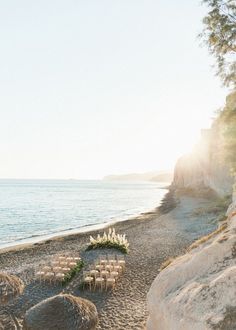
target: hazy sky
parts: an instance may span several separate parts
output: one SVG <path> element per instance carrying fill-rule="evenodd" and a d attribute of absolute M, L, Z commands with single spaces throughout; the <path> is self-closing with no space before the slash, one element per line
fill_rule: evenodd
<path fill-rule="evenodd" d="M 214 62 L 205 48 L 201 48 L 197 36 L 202 27 L 201 20 L 204 14 L 204 8 L 200 6 L 200 0 L 42 0 L 38 1 L 26 0 L 7 0 L 0 3 L 0 110 L 1 114 L 0 127 L 0 178 L 99 178 L 107 174 L 145 171 L 172 168 L 177 157 L 189 150 L 199 137 L 200 128 L 209 127 L 214 110 L 223 105 L 226 93 L 211 67 Z"/>

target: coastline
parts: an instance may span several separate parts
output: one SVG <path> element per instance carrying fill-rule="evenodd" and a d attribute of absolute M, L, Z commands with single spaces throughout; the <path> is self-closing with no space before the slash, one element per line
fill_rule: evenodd
<path fill-rule="evenodd" d="M 151 284 L 159 272 L 161 264 L 167 259 L 184 253 L 187 247 L 197 238 L 214 229 L 210 219 L 206 215 L 194 216 L 193 210 L 206 205 L 210 202 L 204 199 L 188 197 L 181 197 L 176 207 L 167 213 L 161 213 L 159 207 L 151 211 L 143 213 L 131 219 L 114 223 L 117 233 L 126 233 L 131 248 L 126 258 L 126 271 L 113 292 L 93 292 L 80 290 L 81 275 L 76 276 L 66 287 L 57 286 L 41 285 L 35 280 L 35 271 L 41 263 L 56 254 L 68 252 L 79 253 L 87 265 L 91 264 L 97 258 L 100 253 L 113 253 L 112 249 L 103 251 L 99 250 L 85 251 L 90 235 L 102 234 L 103 230 L 93 230 L 88 232 L 56 237 L 42 242 L 0 251 L 0 268 L 4 271 L 18 275 L 25 282 L 27 286 L 24 294 L 6 307 L 21 321 L 29 308 L 47 297 L 60 293 L 61 291 L 89 299 L 96 305 L 99 313 L 99 324 L 98 329 L 115 329 L 124 330 L 131 329 L 140 330 L 144 328 L 147 318 L 146 296 Z"/>
<path fill-rule="evenodd" d="M 141 207 L 139 211 L 137 210 L 133 210 L 133 214 L 127 215 L 117 215 L 116 217 L 112 216 L 107 220 L 104 219 L 103 222 L 92 224 L 82 224 L 81 226 L 73 227 L 66 229 L 59 229 L 55 228 L 55 231 L 48 234 L 43 234 L 41 235 L 36 233 L 32 233 L 32 236 L 24 238 L 22 237 L 15 241 L 4 243 L 0 246 L 0 254 L 5 252 L 19 249 L 23 249 L 37 244 L 46 242 L 49 240 L 59 239 L 62 237 L 85 234 L 86 233 L 91 233 L 102 230 L 114 225 L 119 222 L 125 222 L 130 220 L 134 220 L 138 219 L 142 216 L 155 212 L 156 210 L 161 204 L 162 198 L 158 202 L 158 206 L 155 206 L 155 204 L 151 205 L 151 208 Z M 164 185 L 157 188 L 163 190 L 162 199 L 168 192 L 169 186 Z"/>
<path fill-rule="evenodd" d="M 0 254 L 8 252 L 22 250 L 46 243 L 53 241 L 57 241 L 63 239 L 68 239 L 73 238 L 76 236 L 79 238 L 85 235 L 93 235 L 99 232 L 112 226 L 116 226 L 117 224 L 122 223 L 126 224 L 132 221 L 144 220 L 149 219 L 151 215 L 154 216 L 158 216 L 161 212 L 158 210 L 159 206 L 149 211 L 143 212 L 138 215 L 134 216 L 124 220 L 117 220 L 109 222 L 92 225 L 84 226 L 79 229 L 73 229 L 69 230 L 64 233 L 57 233 L 54 235 L 52 234 L 45 238 L 39 236 L 39 240 L 26 243 L 22 243 L 11 245 L 13 246 L 0 247 Z"/>
<path fill-rule="evenodd" d="M 93 235 L 100 232 L 100 231 L 108 228 L 112 226 L 115 226 L 120 223 L 124 223 L 125 224 L 130 222 L 149 219 L 152 216 L 156 216 L 160 215 L 160 209 L 161 205 L 147 211 L 142 212 L 137 215 L 133 215 L 123 220 L 118 219 L 113 221 L 105 222 L 97 224 L 85 226 L 79 228 L 68 230 L 64 232 L 58 232 L 58 233 L 40 236 L 34 240 L 34 239 L 29 238 L 30 242 L 21 243 L 7 246 L 5 247 L 0 247 L 0 254 L 13 251 L 22 250 L 38 245 L 44 244 L 53 241 L 64 239 L 70 239 L 70 237 L 78 236 L 78 237 L 85 235 Z"/>

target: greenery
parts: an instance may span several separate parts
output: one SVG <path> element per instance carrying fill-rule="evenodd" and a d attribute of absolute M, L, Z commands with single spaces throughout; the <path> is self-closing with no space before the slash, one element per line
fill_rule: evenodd
<path fill-rule="evenodd" d="M 81 260 L 80 260 L 75 267 L 70 270 L 66 275 L 63 281 L 63 285 L 67 284 L 68 282 L 72 280 L 72 279 L 76 274 L 80 272 L 84 265 L 84 262 Z"/>
<path fill-rule="evenodd" d="M 220 77 L 225 85 L 233 87 L 232 91 L 227 97 L 225 106 L 218 116 L 214 123 L 217 128 L 217 138 L 221 144 L 219 148 L 227 165 L 229 165 L 233 175 L 236 174 L 236 104 L 236 4 L 235 0 L 203 0 L 203 3 L 207 5 L 209 10 L 203 21 L 204 27 L 201 36 L 205 43 L 208 47 L 211 54 L 215 55 L 217 66 L 217 73 Z"/>
<path fill-rule="evenodd" d="M 102 243 L 92 244 L 94 245 L 90 244 L 87 248 L 87 250 L 89 250 L 101 248 L 106 248 L 111 249 L 109 248 L 114 248 L 120 251 L 125 254 L 129 253 L 128 252 L 128 249 L 123 245 L 117 243 L 111 242 L 103 242 L 105 243 L 100 242 Z"/>
<path fill-rule="evenodd" d="M 230 93 L 226 99 L 226 104 L 222 111 L 220 112 L 218 120 L 221 126 L 221 129 L 223 137 L 223 145 L 222 147 L 225 160 L 230 166 L 232 171 L 232 174 L 235 175 L 236 171 L 236 152 L 235 154 L 236 146 L 236 90 L 235 90 L 231 93 Z"/>
<path fill-rule="evenodd" d="M 129 244 L 125 236 L 125 234 L 121 235 L 116 233 L 114 227 L 112 230 L 110 227 L 108 233 L 104 232 L 102 237 L 99 233 L 96 239 L 91 236 L 90 237 L 90 243 L 86 250 L 89 250 L 101 248 L 114 248 L 121 251 L 122 253 L 127 254 L 128 252 Z"/>
<path fill-rule="evenodd" d="M 216 59 L 217 65 L 217 73 L 221 78 L 225 85 L 236 87 L 236 16 L 236 5 L 235 0 L 203 0 L 203 3 L 207 4 L 209 10 L 207 14 L 203 20 L 204 28 L 201 36 L 204 41 L 208 46 L 210 53 L 214 55 Z"/>

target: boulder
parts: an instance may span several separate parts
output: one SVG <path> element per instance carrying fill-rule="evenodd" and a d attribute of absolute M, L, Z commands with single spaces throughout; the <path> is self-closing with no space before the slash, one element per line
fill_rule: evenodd
<path fill-rule="evenodd" d="M 67 294 L 60 294 L 44 300 L 27 311 L 24 319 L 23 326 L 23 330 L 92 330 L 96 329 L 98 321 L 98 315 L 97 310 L 94 304 L 88 300 L 77 297 Z"/>

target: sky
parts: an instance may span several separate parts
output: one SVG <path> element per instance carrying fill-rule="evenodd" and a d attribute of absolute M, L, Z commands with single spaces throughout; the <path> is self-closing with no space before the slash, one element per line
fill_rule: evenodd
<path fill-rule="evenodd" d="M 206 11 L 201 5 L 199 0 L 66 0 L 42 0 L 38 1 L 26 0 L 7 0 L 0 4 L 0 143 L 0 178 L 11 178 L 100 179 L 104 175 L 172 169 L 178 157 L 190 150 L 200 137 L 200 128 L 209 128 L 216 109 L 223 106 L 227 90 L 223 88 L 212 67 L 214 60 L 196 36 L 203 30 L 201 21 Z"/>

